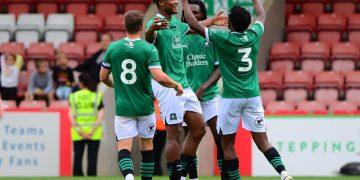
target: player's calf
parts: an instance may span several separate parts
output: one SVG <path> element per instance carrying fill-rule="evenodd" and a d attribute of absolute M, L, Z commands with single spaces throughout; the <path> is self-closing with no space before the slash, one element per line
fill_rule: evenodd
<path fill-rule="evenodd" d="M 281 180 L 292 180 L 292 177 L 288 174 L 282 161 L 281 157 L 279 153 L 268 141 L 267 135 L 264 131 L 264 133 L 258 133 L 252 132 L 252 136 L 255 143 L 261 152 L 262 152 L 269 162 L 273 167 L 280 175 L 281 176 Z"/>
<path fill-rule="evenodd" d="M 173 125 L 169 125 L 165 128 L 167 128 L 167 138 L 165 150 L 166 154 L 167 162 L 167 167 L 168 175 L 170 178 L 170 180 L 179 180 L 181 176 L 180 152 L 180 144 L 181 128 L 181 124 L 177 124 Z"/>
<path fill-rule="evenodd" d="M 133 172 L 134 170 L 133 163 L 130 155 L 130 151 L 126 149 L 123 149 L 118 152 L 118 162 L 120 170 L 122 174 L 125 178 L 125 180 L 134 180 Z"/>
<path fill-rule="evenodd" d="M 140 167 L 140 175 L 142 180 L 151 180 L 153 176 L 155 167 L 155 163 L 153 147 L 153 138 L 141 138 L 140 141 L 140 147 L 142 158 L 141 164 Z"/>

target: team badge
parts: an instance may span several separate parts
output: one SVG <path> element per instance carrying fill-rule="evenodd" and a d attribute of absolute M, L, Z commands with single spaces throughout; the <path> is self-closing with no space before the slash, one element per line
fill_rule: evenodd
<path fill-rule="evenodd" d="M 175 113 L 171 113 L 170 116 L 170 120 L 177 120 L 177 117 Z"/>
<path fill-rule="evenodd" d="M 154 134 L 155 132 L 155 125 L 156 124 L 152 123 L 148 126 L 147 131 L 149 134 Z"/>
<path fill-rule="evenodd" d="M 261 118 L 257 119 L 255 121 L 255 126 L 258 128 L 263 128 L 264 124 L 264 120 Z"/>

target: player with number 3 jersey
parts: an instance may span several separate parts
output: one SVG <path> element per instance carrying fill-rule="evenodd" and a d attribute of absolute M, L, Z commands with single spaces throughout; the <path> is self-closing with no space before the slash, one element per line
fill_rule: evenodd
<path fill-rule="evenodd" d="M 239 165 L 234 146 L 236 135 L 240 122 L 240 117 L 242 120 L 242 127 L 247 130 L 251 131 L 252 137 L 257 146 L 274 168 L 280 175 L 281 180 L 292 180 L 293 178 L 288 174 L 277 150 L 268 142 L 264 112 L 260 95 L 256 63 L 256 59 L 261 39 L 264 32 L 264 25 L 266 18 L 265 12 L 260 0 L 252 0 L 257 14 L 257 18 L 254 24 L 249 28 L 251 21 L 251 15 L 245 8 L 236 5 L 229 11 L 229 23 L 228 27 L 230 31 L 213 30 L 205 27 L 198 23 L 189 6 L 188 0 L 182 0 L 186 19 L 191 28 L 216 46 L 221 58 L 219 64 L 222 77 L 224 82 L 223 87 L 222 99 L 219 106 L 219 117 L 217 123 L 217 129 L 221 136 L 221 140 L 224 153 L 223 171 L 227 172 L 231 179 L 236 180 L 240 180 Z"/>

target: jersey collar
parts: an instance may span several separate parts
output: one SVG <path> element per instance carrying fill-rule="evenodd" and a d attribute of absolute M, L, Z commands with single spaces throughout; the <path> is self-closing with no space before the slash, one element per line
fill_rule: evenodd
<path fill-rule="evenodd" d="M 132 39 L 130 39 L 126 37 L 125 39 L 124 37 L 125 40 L 134 42 L 135 41 L 142 40 L 140 38 Z"/>

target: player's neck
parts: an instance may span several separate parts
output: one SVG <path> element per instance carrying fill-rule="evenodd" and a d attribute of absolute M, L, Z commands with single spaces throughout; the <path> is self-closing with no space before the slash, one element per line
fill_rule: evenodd
<path fill-rule="evenodd" d="M 142 38 L 141 37 L 141 31 L 135 34 L 127 34 L 127 38 L 131 40 L 134 40 Z"/>
<path fill-rule="evenodd" d="M 165 18 L 169 20 L 171 19 L 172 15 L 173 14 L 169 14 L 164 11 L 165 10 L 159 9 L 159 13 L 157 14 L 159 14 Z"/>

